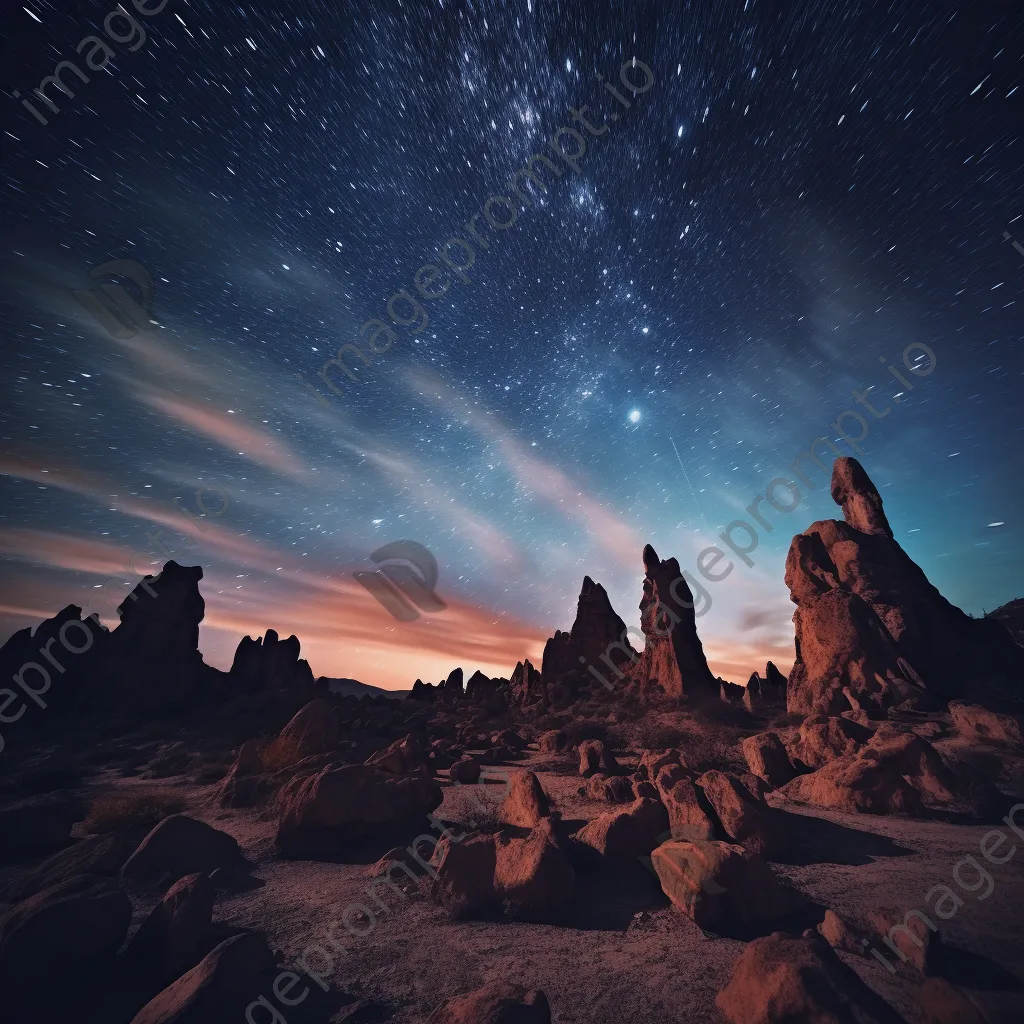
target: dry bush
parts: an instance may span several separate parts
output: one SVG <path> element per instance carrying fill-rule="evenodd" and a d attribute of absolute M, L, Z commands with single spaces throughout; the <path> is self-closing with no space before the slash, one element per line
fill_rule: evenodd
<path fill-rule="evenodd" d="M 276 771 L 295 765 L 302 757 L 295 739 L 282 739 L 278 736 L 257 741 L 257 750 L 265 766 L 271 771 Z"/>
<path fill-rule="evenodd" d="M 497 832 L 505 826 L 499 815 L 499 808 L 509 790 L 499 777 L 498 784 L 470 784 L 451 787 L 445 790 L 444 801 L 437 814 L 441 818 L 481 832 Z M 498 778 L 494 772 L 486 777 Z"/>
<path fill-rule="evenodd" d="M 86 831 L 93 834 L 127 831 L 148 831 L 166 817 L 184 810 L 185 803 L 180 795 L 170 790 L 147 790 L 127 793 L 116 793 L 101 797 L 94 801 L 83 824 Z"/>
<path fill-rule="evenodd" d="M 647 718 L 632 724 L 626 729 L 631 738 L 631 744 L 637 751 L 650 750 L 664 750 L 677 747 L 682 748 L 690 739 L 690 733 L 678 725 Z"/>

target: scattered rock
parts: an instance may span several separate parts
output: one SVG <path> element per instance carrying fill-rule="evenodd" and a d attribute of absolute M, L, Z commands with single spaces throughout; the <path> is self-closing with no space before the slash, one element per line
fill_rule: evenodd
<path fill-rule="evenodd" d="M 499 818 L 508 824 L 531 828 L 540 823 L 541 819 L 550 816 L 549 802 L 536 774 L 530 771 L 517 771 L 513 773 L 509 790 L 499 810 Z"/>
<path fill-rule="evenodd" d="M 986 1018 L 970 998 L 961 990 L 943 978 L 935 977 L 926 980 L 921 988 L 918 1001 L 922 1016 L 922 1024 L 987 1024 Z"/>
<path fill-rule="evenodd" d="M 558 842 L 549 819 L 545 819 L 524 838 L 509 838 L 493 835 L 477 835 L 457 843 L 444 837 L 438 845 L 431 865 L 436 874 L 432 889 L 434 899 L 456 916 L 474 916 L 483 911 L 503 910 L 509 915 L 533 919 L 548 918 L 558 913 L 571 899 L 574 883 L 574 873 Z"/>
<path fill-rule="evenodd" d="M 124 959 L 134 967 L 158 975 L 161 984 L 167 984 L 198 964 L 211 947 L 212 915 L 215 899 L 214 886 L 205 875 L 194 873 L 180 879 L 172 886 L 132 938 L 123 955 Z"/>
<path fill-rule="evenodd" d="M 481 767 L 477 760 L 471 757 L 465 756 L 453 764 L 449 770 L 449 778 L 453 783 L 472 784 L 478 782 L 481 774 Z"/>
<path fill-rule="evenodd" d="M 174 982 L 143 1007 L 130 1024 L 203 1024 L 207 1021 L 240 1021 L 244 1019 L 247 1005 L 258 998 L 274 968 L 274 958 L 264 938 L 251 932 L 229 938 L 214 948 L 200 963 Z"/>
<path fill-rule="evenodd" d="M 124 891 L 114 880 L 80 874 L 45 889 L 13 907 L 4 918 L 0 943 L 0 990 L 11 992 L 43 984 L 51 985 L 74 978 L 79 971 L 98 970 L 112 961 L 126 936 L 131 922 L 132 904 Z"/>
<path fill-rule="evenodd" d="M 918 815 L 922 813 L 920 795 L 898 772 L 879 764 L 853 755 L 832 761 L 814 773 L 796 778 L 775 793 L 783 799 L 851 813 L 897 814 Z"/>
<path fill-rule="evenodd" d="M 266 751 L 266 761 L 276 768 L 294 764 L 309 756 L 328 753 L 336 749 L 339 736 L 339 724 L 333 706 L 321 697 L 309 702 L 296 713 Z"/>
<path fill-rule="evenodd" d="M 123 866 L 121 875 L 128 879 L 157 879 L 167 874 L 174 881 L 194 872 L 208 873 L 220 868 L 234 868 L 244 863 L 237 841 L 232 836 L 201 821 L 183 814 L 176 814 L 165 818 L 145 837 Z"/>
<path fill-rule="evenodd" d="M 579 754 L 579 774 L 587 778 L 598 771 L 610 774 L 619 771 L 619 766 L 614 757 L 602 741 L 594 739 L 581 741 L 578 748 Z"/>
<path fill-rule="evenodd" d="M 701 927 L 711 930 L 740 927 L 781 920 L 800 907 L 798 894 L 781 884 L 763 859 L 735 845 L 713 841 L 679 842 L 674 840 L 659 845 L 651 855 L 652 864 L 665 893 L 676 907 L 683 911 Z"/>
<path fill-rule="evenodd" d="M 790 757 L 814 771 L 840 756 L 855 753 L 872 738 L 871 731 L 843 716 L 816 715 L 806 719 L 801 725 L 798 734 L 789 749 Z"/>
<path fill-rule="evenodd" d="M 422 823 L 424 817 L 438 807 L 443 799 L 442 790 L 436 782 L 423 776 L 394 776 L 364 765 L 325 767 L 317 774 L 290 782 L 280 796 L 281 815 L 276 839 L 279 852 L 286 857 L 307 857 L 330 856 L 358 841 Z"/>
<path fill-rule="evenodd" d="M 631 860 L 649 853 L 657 845 L 658 839 L 668 828 L 668 815 L 664 807 L 658 800 L 638 799 L 627 807 L 602 814 L 590 822 L 575 834 L 575 839 L 591 847 L 604 856 L 613 860 Z"/>
<path fill-rule="evenodd" d="M 105 877 L 116 877 L 131 851 L 131 846 L 123 837 L 115 835 L 91 835 L 54 854 L 35 867 L 16 884 L 11 886 L 7 894 L 10 902 L 18 902 L 42 890 L 76 875 L 93 875 Z"/>
<path fill-rule="evenodd" d="M 688 841 L 716 839 L 720 837 L 720 830 L 713 811 L 702 790 L 698 790 L 694 781 L 688 777 L 676 778 L 669 768 L 659 773 L 658 792 L 668 815 L 670 833 L 673 840 Z"/>
<path fill-rule="evenodd" d="M 475 991 L 448 999 L 427 1018 L 427 1024 L 551 1024 L 550 1008 L 544 993 L 538 990 L 528 990 L 503 983 L 491 983 Z"/>
<path fill-rule="evenodd" d="M 728 774 L 717 770 L 708 772 L 698 778 L 697 784 L 712 807 L 726 834 L 734 841 L 749 851 L 755 852 L 768 859 L 776 858 L 787 850 L 788 842 L 785 833 L 773 810 L 755 799 L 746 788 Z"/>
<path fill-rule="evenodd" d="M 777 788 L 791 781 L 797 774 L 778 735 L 773 732 L 766 732 L 745 738 L 742 743 L 742 750 L 751 772 L 762 779 L 773 788 Z"/>
<path fill-rule="evenodd" d="M 365 764 L 393 775 L 422 774 L 430 774 L 427 759 L 419 743 L 411 733 L 400 739 L 395 741 L 386 748 L 373 754 L 366 760 Z"/>
<path fill-rule="evenodd" d="M 829 908 L 817 930 L 832 947 L 863 957 L 869 957 L 872 946 L 888 958 L 894 954 L 904 962 L 908 962 L 923 974 L 935 973 L 940 955 L 941 940 L 938 932 L 931 930 L 920 912 L 913 910 L 905 912 L 895 908 L 882 908 L 860 915 L 839 914 Z"/>
<path fill-rule="evenodd" d="M 539 750 L 543 753 L 562 753 L 569 747 L 568 737 L 562 730 L 551 730 L 542 734 L 538 741 Z"/>
<path fill-rule="evenodd" d="M 755 940 L 747 945 L 736 964 L 729 982 L 716 998 L 716 1004 L 730 1024 L 787 1024 L 798 1021 L 802 1024 L 905 1024 L 902 1017 L 860 980 L 857 974 L 843 963 L 829 945 L 814 932 L 810 931 L 799 938 L 779 932 Z"/>
<path fill-rule="evenodd" d="M 949 703 L 949 711 L 954 727 L 960 735 L 977 742 L 1020 748 L 1024 748 L 1024 715 L 1000 713 L 978 705 L 956 700 Z"/>
<path fill-rule="evenodd" d="M 265 778 L 266 767 L 259 754 L 255 740 L 248 740 L 240 747 L 235 763 L 224 779 L 218 792 L 217 799 L 219 806 L 226 808 L 252 807 L 267 791 L 267 782 Z"/>
<path fill-rule="evenodd" d="M 600 773 L 590 777 L 585 791 L 588 798 L 593 800 L 610 803 L 616 803 L 629 802 L 635 799 L 634 786 L 629 779 L 623 776 L 608 776 Z M 656 797 L 656 790 L 651 786 L 652 795 Z"/>

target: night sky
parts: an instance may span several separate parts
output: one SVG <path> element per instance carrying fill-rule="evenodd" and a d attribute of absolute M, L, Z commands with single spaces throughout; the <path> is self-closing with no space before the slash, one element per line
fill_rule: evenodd
<path fill-rule="evenodd" d="M 857 410 L 871 423 L 859 456 L 881 492 L 897 537 L 945 595 L 975 615 L 1022 595 L 1024 398 L 1024 21 L 1019 2 L 950 5 L 903 2 L 551 3 L 544 0 L 362 0 L 350 3 L 171 2 L 132 28 L 123 16 L 102 27 L 115 2 L 17 2 L 5 9 L 2 94 L 0 636 L 76 602 L 111 625 L 134 576 L 174 558 L 204 567 L 203 655 L 223 669 L 243 633 L 296 633 L 315 672 L 398 688 L 443 676 L 456 664 L 504 675 L 572 619 L 583 575 L 603 583 L 627 624 L 637 625 L 645 542 L 694 573 L 697 556 L 770 485 L 814 437 L 858 436 Z M 757 549 L 716 584 L 698 624 L 714 671 L 740 682 L 771 658 L 787 671 L 794 655 L 783 559 L 793 534 L 838 513 L 821 472 L 788 514 L 761 503 Z M 442 610 L 398 622 L 354 578 L 378 547 L 402 539 L 425 545 L 437 559 Z M 114 259 L 141 263 L 154 280 L 149 323 L 106 327 L 72 292 L 101 289 L 89 270 Z M 74 99 L 48 88 L 59 114 L 34 98 L 46 126 L 21 104 L 60 61 L 73 59 L 90 82 L 63 71 Z M 347 355 L 357 381 L 330 369 L 337 395 L 316 374 L 346 344 L 359 344 L 371 365 Z M 548 191 L 525 185 L 528 207 L 505 184 L 536 153 Z M 436 253 L 450 237 L 472 242 L 473 264 L 458 275 Z M 565 161 L 548 144 L 559 128 L 577 128 L 588 149 L 573 170 L 574 137 L 562 132 Z M 143 296 L 125 278 L 104 278 L 112 294 Z M 470 262 L 457 242 L 446 250 L 453 264 Z M 866 392 L 879 420 L 850 395 Z"/>

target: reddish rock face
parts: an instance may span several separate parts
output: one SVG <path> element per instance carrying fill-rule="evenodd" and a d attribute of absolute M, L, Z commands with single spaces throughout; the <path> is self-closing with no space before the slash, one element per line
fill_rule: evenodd
<path fill-rule="evenodd" d="M 781 920 L 800 906 L 798 894 L 780 883 L 764 860 L 738 846 L 722 842 L 702 841 L 668 841 L 653 851 L 651 861 L 663 890 L 675 906 L 687 914 L 702 928 L 710 929 Z"/>
<path fill-rule="evenodd" d="M 645 581 L 640 605 L 641 629 L 645 636 L 645 646 L 641 658 L 629 673 L 641 695 L 657 687 L 672 697 L 717 696 L 718 683 L 709 668 L 697 630 L 693 596 L 675 558 L 661 561 L 651 545 L 647 545 L 644 550 Z"/>
<path fill-rule="evenodd" d="M 534 705 L 547 706 L 547 696 L 546 689 L 542 682 L 541 674 L 528 659 L 517 663 L 510 680 L 509 687 L 512 706 L 525 708 Z"/>
<path fill-rule="evenodd" d="M 668 828 L 668 815 L 663 805 L 655 799 L 638 799 L 621 810 L 608 812 L 595 818 L 576 834 L 577 839 L 611 860 L 630 860 L 648 853 L 657 845 L 658 839 Z"/>
<path fill-rule="evenodd" d="M 825 940 L 812 931 L 799 938 L 777 932 L 750 942 L 737 962 L 728 985 L 719 993 L 715 1002 L 729 1024 L 780 1024 L 791 1021 L 812 1022 L 819 1024 L 904 1024 L 903 1018 L 865 984 L 854 971 L 843 963 Z"/>
<path fill-rule="evenodd" d="M 540 823 L 541 819 L 550 816 L 549 802 L 535 773 L 526 770 L 514 772 L 508 794 L 502 804 L 499 813 L 500 819 L 509 824 L 531 828 Z"/>
<path fill-rule="evenodd" d="M 794 616 L 797 659 L 789 680 L 787 705 L 789 711 L 807 714 L 890 707 L 924 690 L 934 698 L 945 702 L 999 678 L 1024 679 L 1024 650 L 1015 644 L 1007 631 L 994 619 L 974 620 L 947 602 L 895 540 L 876 489 L 857 459 L 842 457 L 833 464 L 832 496 L 843 509 L 845 521 L 819 520 L 792 541 L 786 565 L 786 582 L 797 610 Z"/>

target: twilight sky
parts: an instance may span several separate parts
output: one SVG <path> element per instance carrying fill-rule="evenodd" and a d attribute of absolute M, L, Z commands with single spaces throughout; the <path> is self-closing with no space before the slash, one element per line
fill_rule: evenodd
<path fill-rule="evenodd" d="M 226 669 L 241 634 L 296 633 L 315 672 L 397 688 L 441 677 L 457 664 L 503 675 L 571 620 L 584 574 L 603 583 L 627 624 L 637 625 L 644 542 L 696 574 L 696 557 L 778 477 L 815 436 L 858 435 L 857 410 L 871 426 L 860 448 L 898 538 L 946 596 L 975 615 L 1023 594 L 1024 26 L 1019 4 L 844 3 L 374 0 L 340 3 L 170 1 L 157 13 L 107 22 L 115 2 L 24 0 L 4 17 L 1 140 L 0 639 L 74 601 L 112 625 L 133 574 L 162 565 L 161 544 L 203 571 L 205 660 Z M 769 658 L 789 669 L 793 639 L 783 566 L 791 535 L 837 513 L 820 473 L 788 514 L 761 503 L 757 550 L 707 590 L 712 603 L 697 622 L 714 671 L 740 682 Z M 437 558 L 444 610 L 398 622 L 353 579 L 377 547 L 403 538 L 424 544 Z M 99 288 L 89 269 L 118 258 L 143 264 L 156 285 L 145 330 L 110 332 L 71 292 Z M 63 70 L 73 98 L 48 87 L 59 113 L 34 98 L 46 125 L 20 104 L 61 61 L 74 59 L 89 82 Z M 525 186 L 526 207 L 504 183 L 537 152 L 561 172 L 537 165 L 548 192 Z M 348 353 L 357 383 L 331 368 L 336 394 L 316 374 L 344 344 L 360 344 L 371 365 Z M 547 145 L 559 127 L 578 129 L 587 147 L 575 170 Z M 472 242 L 473 264 L 457 275 L 436 253 L 453 236 Z M 620 82 L 620 67 L 635 56 L 655 77 L 642 96 Z M 197 488 L 221 516 L 195 522 Z M 471 262 L 457 242 L 445 250 L 452 264 Z M 626 74 L 641 89 L 647 80 L 640 65 Z"/>

